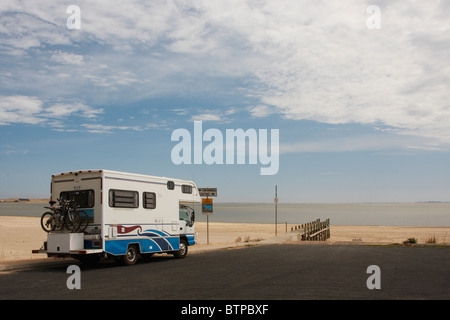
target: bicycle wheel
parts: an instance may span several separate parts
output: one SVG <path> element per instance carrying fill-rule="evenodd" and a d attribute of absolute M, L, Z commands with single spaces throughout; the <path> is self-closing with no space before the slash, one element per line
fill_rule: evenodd
<path fill-rule="evenodd" d="M 60 231 L 64 229 L 64 219 L 62 218 L 60 213 L 56 213 L 55 215 L 54 213 L 53 219 L 55 224 L 54 226 L 54 230 L 52 231 Z"/>
<path fill-rule="evenodd" d="M 56 226 L 56 221 L 54 218 L 54 214 L 50 212 L 45 212 L 41 217 L 41 226 L 44 231 L 48 233 L 51 231 L 54 231 Z"/>
<path fill-rule="evenodd" d="M 78 231 L 79 232 L 84 232 L 84 231 L 87 227 L 89 223 L 89 217 L 87 213 L 85 211 L 81 210 L 77 210 L 76 212 L 77 212 L 80 218 L 80 227 Z"/>
<path fill-rule="evenodd" d="M 80 229 L 81 223 L 80 215 L 74 210 L 69 210 L 66 214 L 64 220 L 64 225 L 67 230 L 71 232 L 76 232 Z"/>

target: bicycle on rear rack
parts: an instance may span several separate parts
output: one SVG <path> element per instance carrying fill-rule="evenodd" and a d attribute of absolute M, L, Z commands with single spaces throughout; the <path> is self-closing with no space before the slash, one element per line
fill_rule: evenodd
<path fill-rule="evenodd" d="M 74 200 L 57 199 L 60 205 L 55 207 L 56 201 L 49 201 L 50 207 L 44 207 L 51 210 L 51 212 L 46 212 L 42 215 L 41 220 L 41 226 L 44 231 L 48 233 L 52 231 L 60 231 L 64 229 L 70 232 L 83 232 L 87 228 L 88 222 L 88 216 L 86 212 L 82 210 L 77 210 L 77 206 Z"/>

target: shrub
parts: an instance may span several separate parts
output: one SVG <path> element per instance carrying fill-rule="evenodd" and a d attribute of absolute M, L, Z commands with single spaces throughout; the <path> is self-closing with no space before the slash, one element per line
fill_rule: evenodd
<path fill-rule="evenodd" d="M 406 245 L 409 244 L 416 244 L 417 242 L 416 238 L 409 238 L 402 243 Z"/>
<path fill-rule="evenodd" d="M 428 243 L 432 244 L 436 243 L 436 238 L 434 234 L 433 236 L 429 237 L 426 241 L 426 243 Z"/>

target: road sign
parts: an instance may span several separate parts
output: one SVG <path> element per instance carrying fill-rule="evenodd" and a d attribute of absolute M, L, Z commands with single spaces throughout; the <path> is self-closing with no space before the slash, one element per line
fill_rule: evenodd
<path fill-rule="evenodd" d="M 198 188 L 199 194 L 202 197 L 217 197 L 217 188 Z"/>
<path fill-rule="evenodd" d="M 203 198 L 202 201 L 202 214 L 205 215 L 212 215 L 213 213 L 213 199 L 205 198 Z"/>

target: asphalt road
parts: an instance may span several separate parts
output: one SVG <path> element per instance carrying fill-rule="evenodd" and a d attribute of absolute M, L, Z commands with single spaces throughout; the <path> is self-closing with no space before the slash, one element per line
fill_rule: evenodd
<path fill-rule="evenodd" d="M 81 289 L 68 290 L 66 282 L 71 275 L 67 273 L 67 266 L 50 267 L 0 273 L 0 299 L 124 299 L 239 300 L 343 299 L 450 299 L 450 248 L 422 247 L 397 247 L 342 245 L 308 245 L 285 244 L 281 245 L 263 245 L 246 248 L 221 250 L 191 254 L 184 259 L 178 260 L 169 255 L 154 256 L 148 263 L 143 261 L 133 266 L 119 266 L 115 263 L 105 262 L 94 268 L 81 267 L 80 278 Z M 377 265 L 380 269 L 380 289 L 368 289 L 366 281 L 373 275 L 366 272 L 370 265 Z"/>

